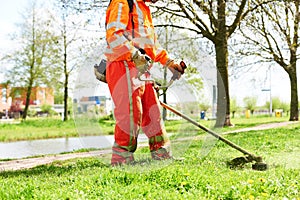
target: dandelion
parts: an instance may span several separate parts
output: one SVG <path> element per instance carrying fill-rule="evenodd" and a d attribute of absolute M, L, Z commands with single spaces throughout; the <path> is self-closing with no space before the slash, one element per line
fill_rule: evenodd
<path fill-rule="evenodd" d="M 267 180 L 263 178 L 259 178 L 259 181 L 263 183 Z"/>
<path fill-rule="evenodd" d="M 186 183 L 188 182 L 183 181 L 185 182 L 181 182 L 181 186 L 183 187 L 188 184 Z"/>
<path fill-rule="evenodd" d="M 249 198 L 249 200 L 254 200 L 256 198 L 252 195 L 250 195 Z"/>
<path fill-rule="evenodd" d="M 185 173 L 184 176 L 190 176 L 190 174 L 189 173 Z"/>
<path fill-rule="evenodd" d="M 247 182 L 250 184 L 253 184 L 254 181 L 251 179 L 250 178 Z"/>
<path fill-rule="evenodd" d="M 269 196 L 268 193 L 263 192 L 263 193 L 260 194 L 265 197 Z"/>

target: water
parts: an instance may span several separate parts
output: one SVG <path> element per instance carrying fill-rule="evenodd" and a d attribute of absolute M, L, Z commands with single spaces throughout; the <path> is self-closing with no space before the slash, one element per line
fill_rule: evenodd
<path fill-rule="evenodd" d="M 6 143 L 0 142 L 0 159 L 10 159 L 23 158 L 33 156 L 43 155 L 50 154 L 57 154 L 65 152 L 69 152 L 85 148 L 111 148 L 112 144 L 113 144 L 114 140 L 113 136 L 85 136 L 87 137 L 71 138 L 61 138 L 38 140 L 24 141 L 12 142 Z M 139 135 L 139 142 L 148 140 L 144 135 Z"/>

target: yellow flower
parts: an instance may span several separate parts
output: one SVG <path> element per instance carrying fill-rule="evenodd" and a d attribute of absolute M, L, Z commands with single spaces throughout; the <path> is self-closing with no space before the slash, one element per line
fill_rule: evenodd
<path fill-rule="evenodd" d="M 250 195 L 249 198 L 249 200 L 254 200 L 256 198 L 252 195 Z"/>
<path fill-rule="evenodd" d="M 181 186 L 183 186 L 187 185 L 187 182 L 181 182 Z"/>
<path fill-rule="evenodd" d="M 259 181 L 264 183 L 266 180 L 267 179 L 261 178 L 259 178 Z"/>
<path fill-rule="evenodd" d="M 247 182 L 250 184 L 253 184 L 254 181 L 251 179 L 250 178 Z"/>
<path fill-rule="evenodd" d="M 265 193 L 261 193 L 261 195 L 265 197 L 269 196 L 269 194 L 264 192 Z"/>

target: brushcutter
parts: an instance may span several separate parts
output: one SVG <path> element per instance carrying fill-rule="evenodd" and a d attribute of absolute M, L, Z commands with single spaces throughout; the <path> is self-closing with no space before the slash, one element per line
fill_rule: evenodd
<path fill-rule="evenodd" d="M 228 162 L 228 164 L 231 168 L 240 167 L 246 164 L 246 163 L 250 163 L 255 162 L 252 166 L 253 171 L 254 170 L 263 171 L 267 170 L 268 167 L 266 163 L 264 163 L 261 156 L 258 156 L 251 153 L 234 143 L 225 138 L 213 131 L 204 126 L 172 107 L 167 104 L 160 101 L 160 105 L 164 108 L 170 111 L 186 120 L 199 128 L 213 136 L 231 147 L 239 151 L 245 155 L 246 156 L 235 158 Z M 172 85 L 173 82 L 179 78 L 180 74 L 181 73 L 177 71 L 173 72 L 173 75 L 169 82 L 166 85 L 162 86 L 154 80 L 145 79 L 141 79 L 141 75 L 146 72 L 149 73 L 147 70 L 140 73 L 139 72 L 138 79 L 141 81 L 145 81 L 152 82 L 154 88 L 157 92 L 157 94 L 161 88 L 165 91 L 166 91 L 168 87 Z M 100 65 L 104 65 L 102 60 L 102 64 L 93 66 L 95 67 L 95 74 L 99 73 L 103 76 L 101 76 L 101 81 L 106 82 L 105 77 L 105 67 L 100 67 Z M 181 60 L 180 64 L 183 69 L 187 68 L 185 63 Z M 101 68 L 101 71 L 98 70 Z M 96 79 L 100 80 L 100 78 Z"/>
<path fill-rule="evenodd" d="M 260 156 L 255 155 L 251 153 L 234 143 L 225 138 L 213 131 L 204 126 L 172 107 L 167 104 L 160 101 L 160 105 L 164 108 L 170 111 L 186 120 L 204 131 L 210 134 L 221 141 L 244 154 L 246 156 L 236 158 L 228 162 L 228 165 L 233 168 L 238 167 L 240 167 L 246 164 L 246 163 L 250 163 L 254 162 L 256 163 L 252 164 L 252 170 L 264 171 L 268 168 L 267 164 L 262 161 L 262 157 Z M 177 78 L 178 74 L 175 73 L 167 85 L 163 86 L 162 86 L 154 81 L 152 81 L 153 83 L 154 88 L 158 91 L 160 89 L 166 90 Z M 186 64 L 182 61 L 179 63 L 184 70 L 186 68 Z"/>

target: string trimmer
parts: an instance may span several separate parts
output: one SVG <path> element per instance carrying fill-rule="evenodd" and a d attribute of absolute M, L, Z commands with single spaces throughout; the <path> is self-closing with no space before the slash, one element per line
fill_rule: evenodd
<path fill-rule="evenodd" d="M 168 105 L 167 104 L 160 101 L 161 106 L 179 116 L 196 126 L 206 132 L 233 148 L 239 151 L 245 155 L 246 156 L 236 158 L 228 162 L 229 166 L 233 168 L 236 167 L 240 167 L 246 164 L 246 163 L 250 163 L 254 162 L 256 163 L 252 164 L 252 169 L 255 170 L 264 171 L 268 168 L 267 164 L 262 161 L 262 157 L 261 156 L 257 156 L 251 153 L 234 143 L 230 141 L 213 131 L 204 126 L 182 113 Z M 155 82 L 157 81 L 147 79 L 143 80 L 140 78 L 143 73 L 145 73 L 145 71 L 143 71 L 139 74 L 138 78 L 142 81 L 146 81 L 151 82 L 153 83 L 153 87 L 157 90 L 157 93 L 162 88 L 165 92 L 167 89 L 179 76 L 178 72 L 173 74 L 173 76 L 169 82 L 166 86 L 160 86 L 160 85 Z M 106 82 L 105 75 L 106 65 L 107 64 L 102 61 L 99 65 L 95 65 L 95 72 L 97 79 L 103 82 Z M 187 68 L 185 64 L 182 60 L 180 64 L 183 69 Z"/>
<path fill-rule="evenodd" d="M 161 106 L 179 116 L 196 126 L 206 132 L 210 134 L 221 141 L 244 154 L 246 156 L 236 158 L 228 162 L 229 166 L 233 168 L 236 167 L 240 167 L 246 164 L 246 163 L 250 163 L 254 162 L 256 163 L 252 164 L 252 169 L 255 170 L 264 171 L 268 168 L 267 164 L 262 161 L 262 157 L 261 156 L 257 156 L 251 153 L 234 143 L 230 141 L 213 131 L 204 126 L 172 107 L 167 104 L 160 101 Z M 157 90 L 161 88 L 163 88 L 166 92 L 166 90 L 173 82 L 177 77 L 178 76 L 174 75 L 166 86 L 160 87 L 162 86 L 155 86 L 155 81 L 153 81 L 154 83 L 154 88 Z M 184 62 L 183 61 L 179 64 L 184 68 L 186 68 L 186 66 Z"/>

